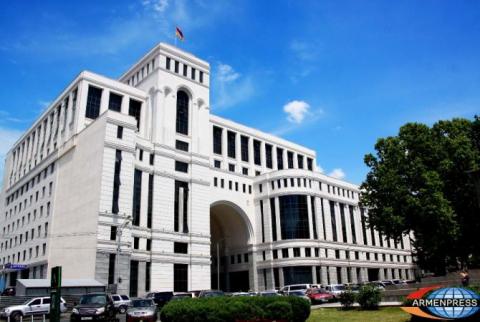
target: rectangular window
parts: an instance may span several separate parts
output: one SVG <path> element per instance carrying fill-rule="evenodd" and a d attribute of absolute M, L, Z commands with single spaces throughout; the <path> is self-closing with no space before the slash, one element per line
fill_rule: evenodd
<path fill-rule="evenodd" d="M 231 172 L 235 172 L 235 165 L 233 164 L 229 164 L 229 171 Z"/>
<path fill-rule="evenodd" d="M 135 249 L 139 249 L 139 237 L 134 237 L 133 240 L 134 240 L 133 247 Z"/>
<path fill-rule="evenodd" d="M 177 61 L 175 61 L 174 68 L 175 73 L 179 73 L 179 62 Z"/>
<path fill-rule="evenodd" d="M 122 126 L 118 126 L 117 129 L 117 138 L 119 139 L 123 139 L 123 128 Z"/>
<path fill-rule="evenodd" d="M 281 234 L 282 240 L 291 239 L 309 239 L 310 235 L 308 215 L 308 210 L 307 195 L 287 195 L 279 197 L 279 211 L 281 227 Z"/>
<path fill-rule="evenodd" d="M 311 203 L 311 210 L 312 218 L 313 232 L 314 236 L 313 237 L 314 239 L 318 239 L 317 231 L 316 216 L 315 201 L 315 197 L 313 196 L 310 197 Z"/>
<path fill-rule="evenodd" d="M 266 164 L 267 168 L 273 169 L 272 152 L 272 145 L 268 144 L 265 145 L 266 160 Z"/>
<path fill-rule="evenodd" d="M 304 159 L 303 155 L 297 155 L 298 164 L 298 168 L 301 169 L 305 168 L 304 167 L 303 162 L 304 164 Z"/>
<path fill-rule="evenodd" d="M 241 138 L 241 160 L 247 162 L 249 161 L 249 147 L 248 149 L 249 138 L 247 137 L 242 135 Z"/>
<path fill-rule="evenodd" d="M 196 76 L 196 70 L 197 69 L 193 68 L 191 70 L 191 76 L 192 80 L 195 80 Z"/>
<path fill-rule="evenodd" d="M 262 243 L 266 242 L 265 241 L 265 232 L 264 230 L 265 226 L 264 219 L 264 215 L 263 200 L 260 200 L 260 204 L 261 222 L 261 227 L 262 239 Z"/>
<path fill-rule="evenodd" d="M 293 248 L 293 253 L 294 257 L 300 257 L 300 248 Z"/>
<path fill-rule="evenodd" d="M 274 198 L 270 198 L 271 217 L 272 235 L 272 240 L 275 241 L 277 240 L 277 236 L 276 217 L 275 204 L 275 200 Z"/>
<path fill-rule="evenodd" d="M 221 128 L 214 126 L 213 129 L 213 152 L 217 154 L 222 154 L 222 128 Z"/>
<path fill-rule="evenodd" d="M 113 195 L 112 198 L 112 213 L 117 214 L 118 214 L 119 210 L 119 195 L 121 182 L 120 179 L 120 175 L 122 159 L 122 155 L 121 150 L 116 150 L 115 164 L 114 169 Z"/>
<path fill-rule="evenodd" d="M 183 151 L 184 151 L 188 152 L 189 146 L 190 145 L 186 142 L 178 140 L 176 140 L 176 149 Z"/>
<path fill-rule="evenodd" d="M 203 78 L 205 77 L 203 77 L 204 75 L 203 71 L 200 71 L 199 74 L 199 79 L 200 83 L 203 83 Z"/>
<path fill-rule="evenodd" d="M 289 169 L 293 169 L 294 167 L 293 156 L 294 156 L 293 152 L 289 151 L 287 151 L 287 155 L 288 167 Z"/>
<path fill-rule="evenodd" d="M 130 288 L 129 286 L 130 292 L 129 292 L 130 297 L 136 297 L 138 293 L 138 266 L 139 262 L 137 261 L 132 260 L 131 262 L 130 260 Z"/>
<path fill-rule="evenodd" d="M 338 241 L 336 225 L 335 209 L 335 205 L 333 201 L 329 201 L 330 205 L 330 210 L 332 229 L 333 241 Z"/>
<path fill-rule="evenodd" d="M 282 258 L 289 258 L 288 248 L 283 248 L 282 251 Z"/>
<path fill-rule="evenodd" d="M 183 162 L 179 161 L 175 161 L 175 171 L 181 172 L 188 173 L 188 163 Z"/>
<path fill-rule="evenodd" d="M 174 292 L 187 292 L 188 290 L 188 264 L 174 264 Z"/>
<path fill-rule="evenodd" d="M 108 284 L 115 284 L 114 278 L 115 272 L 115 266 L 116 258 L 116 254 L 109 254 L 109 258 L 108 275 Z"/>
<path fill-rule="evenodd" d="M 174 253 L 184 254 L 188 254 L 188 243 L 178 242 L 174 242 Z"/>
<path fill-rule="evenodd" d="M 188 67 L 185 63 L 183 66 L 183 76 L 187 77 Z"/>
<path fill-rule="evenodd" d="M 153 207 L 154 181 L 154 176 L 153 174 L 149 174 L 148 191 L 147 210 L 147 228 L 152 228 Z"/>
<path fill-rule="evenodd" d="M 132 214 L 132 225 L 137 226 L 139 226 L 140 222 L 140 215 L 141 201 L 142 179 L 142 171 L 135 169 L 134 176 L 133 193 Z"/>
<path fill-rule="evenodd" d="M 151 251 L 151 247 L 152 241 L 151 239 L 146 239 L 146 249 L 147 251 Z"/>
<path fill-rule="evenodd" d="M 150 291 L 151 277 L 151 262 L 146 262 L 145 282 L 145 291 Z"/>
<path fill-rule="evenodd" d="M 214 167 L 217 168 L 221 168 L 221 161 L 219 160 L 214 160 Z"/>
<path fill-rule="evenodd" d="M 179 232 L 188 233 L 188 222 L 187 218 L 188 212 L 188 183 L 180 181 L 175 181 L 175 185 L 174 208 L 174 231 Z"/>
<path fill-rule="evenodd" d="M 257 165 L 261 165 L 261 142 L 257 140 L 255 140 L 253 141 L 254 155 L 254 163 Z"/>
<path fill-rule="evenodd" d="M 347 242 L 346 222 L 345 217 L 345 206 L 344 204 L 340 204 L 340 208 L 341 226 L 343 242 Z"/>
<path fill-rule="evenodd" d="M 356 233 L 355 225 L 354 210 L 353 206 L 351 206 L 351 205 L 347 207 L 349 207 L 350 217 L 351 230 L 352 236 L 352 242 L 355 244 L 357 244 Z"/>
<path fill-rule="evenodd" d="M 227 151 L 228 157 L 233 158 L 237 157 L 236 156 L 236 133 L 231 131 L 227 131 Z"/>
<path fill-rule="evenodd" d="M 313 160 L 311 158 L 307 158 L 307 169 L 311 171 L 313 171 Z"/>
<path fill-rule="evenodd" d="M 282 170 L 284 168 L 283 161 L 283 149 L 279 148 L 277 148 L 277 166 L 278 170 Z"/>
<path fill-rule="evenodd" d="M 140 121 L 141 109 L 142 103 L 139 101 L 132 99 L 130 99 L 129 106 L 129 115 L 134 117 L 136 119 L 137 125 L 137 130 L 141 129 L 140 128 Z"/>
<path fill-rule="evenodd" d="M 121 112 L 122 98 L 124 98 L 120 95 L 110 92 L 109 103 L 109 110 L 112 110 L 117 112 Z"/>
<path fill-rule="evenodd" d="M 244 175 L 248 175 L 248 171 L 249 173 L 248 168 L 243 167 L 242 170 L 242 174 Z"/>
<path fill-rule="evenodd" d="M 150 165 L 154 165 L 154 156 L 155 156 L 153 152 L 151 154 L 150 152 L 149 159 L 149 163 Z"/>
<path fill-rule="evenodd" d="M 166 57 L 166 69 L 169 70 L 170 70 L 171 66 L 171 59 L 170 57 Z"/>
<path fill-rule="evenodd" d="M 110 239 L 110 240 L 115 241 L 117 237 L 117 227 L 115 226 L 111 226 Z"/>
<path fill-rule="evenodd" d="M 86 118 L 95 119 L 99 116 L 101 100 L 102 93 L 102 89 L 96 87 L 90 86 L 89 85 L 87 97 L 86 112 L 85 116 Z"/>

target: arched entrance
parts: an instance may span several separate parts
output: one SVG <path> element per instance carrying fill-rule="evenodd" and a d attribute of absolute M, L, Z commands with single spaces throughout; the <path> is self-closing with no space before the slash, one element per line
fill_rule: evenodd
<path fill-rule="evenodd" d="M 250 281 L 253 259 L 251 255 L 251 239 L 253 231 L 249 219 L 243 210 L 233 203 L 226 201 L 219 201 L 211 205 L 210 214 L 211 250 L 212 265 L 211 270 L 211 285 L 212 289 L 219 289 L 230 292 L 241 291 L 247 291 L 252 288 L 250 285 Z"/>

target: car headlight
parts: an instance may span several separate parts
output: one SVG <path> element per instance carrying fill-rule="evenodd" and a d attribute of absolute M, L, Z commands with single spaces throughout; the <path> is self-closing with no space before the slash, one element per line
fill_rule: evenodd
<path fill-rule="evenodd" d="M 103 306 L 102 308 L 98 308 L 96 311 L 96 314 L 101 314 L 105 312 L 105 308 Z"/>
<path fill-rule="evenodd" d="M 79 312 L 77 308 L 73 308 L 72 311 L 73 314 L 78 314 Z"/>
<path fill-rule="evenodd" d="M 5 308 L 4 312 L 5 310 L 5 313 L 10 313 L 10 309 L 9 308 Z"/>

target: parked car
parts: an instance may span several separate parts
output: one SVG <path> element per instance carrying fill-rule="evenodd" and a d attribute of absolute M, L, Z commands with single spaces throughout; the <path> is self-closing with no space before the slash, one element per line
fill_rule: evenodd
<path fill-rule="evenodd" d="M 278 296 L 280 295 L 277 290 L 265 290 L 267 291 L 262 291 L 257 295 L 262 296 L 268 297 L 271 296 Z"/>
<path fill-rule="evenodd" d="M 293 296 L 302 298 L 306 300 L 307 300 L 310 304 L 311 302 L 310 298 L 306 295 L 306 290 L 292 290 L 285 294 L 287 296 Z"/>
<path fill-rule="evenodd" d="M 335 298 L 332 294 L 324 289 L 320 288 L 311 288 L 306 291 L 306 295 L 308 296 L 312 303 L 326 303 L 334 300 Z"/>
<path fill-rule="evenodd" d="M 360 289 L 360 285 L 356 284 L 344 284 L 346 290 L 348 290 L 355 293 L 358 293 Z"/>
<path fill-rule="evenodd" d="M 223 291 L 219 290 L 205 290 L 201 291 L 198 297 L 200 298 L 205 297 L 214 297 L 223 296 L 226 294 Z"/>
<path fill-rule="evenodd" d="M 310 288 L 317 288 L 321 286 L 317 284 L 294 284 L 292 285 L 287 285 L 283 287 L 280 291 L 281 293 L 286 294 L 292 291 L 299 290 L 303 290 L 305 291 Z"/>
<path fill-rule="evenodd" d="M 381 291 L 384 291 L 385 289 L 385 288 L 381 282 L 371 282 L 367 284 L 374 286 L 377 289 Z"/>
<path fill-rule="evenodd" d="M 154 292 L 147 294 L 147 298 L 150 299 L 152 299 L 158 307 L 160 309 L 173 298 L 174 295 L 173 292 L 169 291 L 165 292 Z"/>
<path fill-rule="evenodd" d="M 197 298 L 199 295 L 201 291 L 199 290 L 196 290 L 189 292 L 192 293 L 192 297 L 195 298 Z"/>
<path fill-rule="evenodd" d="M 243 297 L 253 296 L 250 293 L 246 292 L 235 292 L 230 295 L 233 297 L 245 296 Z"/>
<path fill-rule="evenodd" d="M 0 313 L 1 318 L 9 318 L 14 321 L 19 321 L 22 317 L 47 314 L 50 312 L 50 297 L 39 297 L 28 300 L 24 304 L 11 306 L 4 308 Z M 65 299 L 61 298 L 60 310 L 64 314 L 67 310 Z"/>
<path fill-rule="evenodd" d="M 193 293 L 191 292 L 176 292 L 172 298 L 171 300 L 183 299 L 188 298 L 193 298 Z"/>
<path fill-rule="evenodd" d="M 126 313 L 126 322 L 155 322 L 157 319 L 157 306 L 152 299 L 132 299 L 129 307 Z"/>
<path fill-rule="evenodd" d="M 8 287 L 6 288 L 2 291 L 1 296 L 15 296 L 16 294 L 16 289 L 13 287 Z"/>
<path fill-rule="evenodd" d="M 117 308 L 115 308 L 114 303 L 110 295 L 103 293 L 92 293 L 81 296 L 79 303 L 73 308 L 70 319 L 71 322 L 84 321 L 88 320 L 95 321 L 103 321 L 116 322 L 116 318 Z"/>
<path fill-rule="evenodd" d="M 346 291 L 344 284 L 330 284 L 325 287 L 325 290 L 329 292 L 333 295 L 335 299 L 337 299 L 339 295 Z"/>
<path fill-rule="evenodd" d="M 127 311 L 128 307 L 130 304 L 130 298 L 126 295 L 112 294 L 114 295 L 111 295 L 115 307 L 119 313 L 123 314 Z"/>

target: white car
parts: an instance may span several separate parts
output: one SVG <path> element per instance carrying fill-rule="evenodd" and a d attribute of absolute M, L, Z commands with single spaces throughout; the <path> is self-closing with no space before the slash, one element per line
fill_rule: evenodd
<path fill-rule="evenodd" d="M 111 296 L 114 303 L 115 308 L 117 308 L 117 309 L 120 314 L 124 314 L 127 310 L 131 302 L 129 297 L 126 295 L 113 294 Z"/>
<path fill-rule="evenodd" d="M 326 291 L 329 292 L 337 299 L 339 295 L 346 291 L 346 289 L 344 285 L 342 284 L 329 284 L 331 285 L 327 285 L 325 288 Z"/>
<path fill-rule="evenodd" d="M 293 291 L 299 291 L 297 290 L 306 291 L 307 289 L 314 288 L 320 288 L 320 285 L 314 284 L 294 284 L 292 285 L 287 285 L 282 288 L 280 292 L 283 294 L 287 294 Z"/>
<path fill-rule="evenodd" d="M 16 305 L 4 308 L 0 313 L 0 316 L 4 318 L 10 318 L 14 321 L 20 321 L 21 317 L 36 315 L 41 315 L 50 313 L 50 297 L 38 297 L 29 300 L 24 303 L 20 305 Z M 65 299 L 61 298 L 60 310 L 64 314 L 67 310 Z"/>

